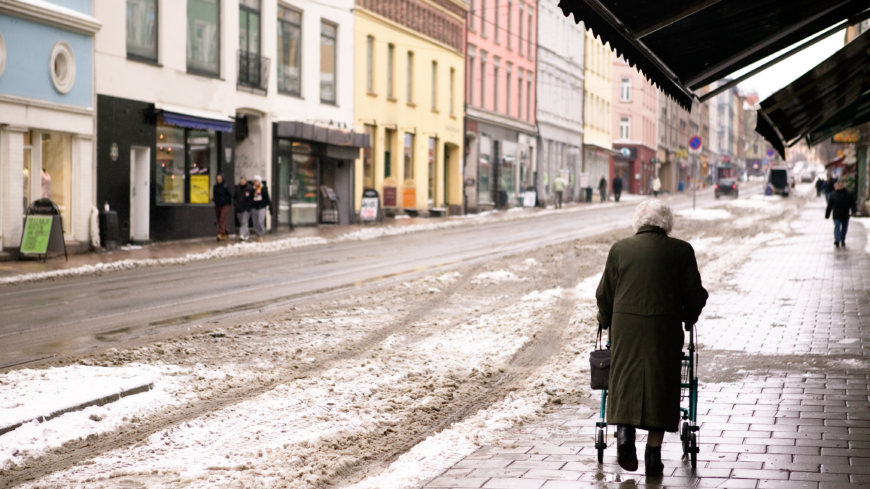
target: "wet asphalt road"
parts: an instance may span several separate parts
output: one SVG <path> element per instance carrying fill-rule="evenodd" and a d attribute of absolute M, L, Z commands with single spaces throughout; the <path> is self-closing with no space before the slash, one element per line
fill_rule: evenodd
<path fill-rule="evenodd" d="M 42 360 L 143 342 L 188 330 L 189 325 L 228 321 L 256 320 L 257 311 L 353 292 L 362 288 L 383 286 L 438 269 L 444 270 L 629 226 L 634 205 L 629 204 L 579 212 L 557 213 L 534 218 L 387 237 L 367 241 L 334 243 L 285 251 L 168 267 L 149 268 L 50 282 L 0 287 L 0 369 L 31 365 Z M 692 194 L 676 197 L 669 202 L 677 210 L 692 208 Z M 699 207 L 716 205 L 711 190 L 698 193 Z M 741 198 L 760 192 L 759 184 L 745 184 Z"/>

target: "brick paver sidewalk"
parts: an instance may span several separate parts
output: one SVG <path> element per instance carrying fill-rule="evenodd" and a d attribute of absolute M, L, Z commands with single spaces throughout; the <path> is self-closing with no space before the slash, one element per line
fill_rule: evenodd
<path fill-rule="evenodd" d="M 429 483 L 427 487 L 530 489 L 567 489 L 593 487 L 653 487 L 830 489 L 870 485 L 870 283 L 870 258 L 864 250 L 867 238 L 864 227 L 853 221 L 845 250 L 833 248 L 832 223 L 821 219 L 823 207 L 818 201 L 807 205 L 793 224 L 795 235 L 773 241 L 758 249 L 737 272 L 728 291 L 712 295 L 699 329 L 702 352 L 702 384 L 699 409 L 701 451 L 697 470 L 681 459 L 680 438 L 668 433 L 663 448 L 666 476 L 647 479 L 643 474 L 643 441 L 637 442 L 642 465 L 636 473 L 623 472 L 616 463 L 612 436 L 603 464 L 598 466 L 592 440 L 597 413 L 586 407 L 564 407 L 542 421 L 514 429 L 500 446 L 483 447 Z M 704 374 L 726 380 L 705 379 Z"/>

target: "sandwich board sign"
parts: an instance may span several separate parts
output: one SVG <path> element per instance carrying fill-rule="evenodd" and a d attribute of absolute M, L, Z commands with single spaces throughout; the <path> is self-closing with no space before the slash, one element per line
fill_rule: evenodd
<path fill-rule="evenodd" d="M 378 217 L 379 201 L 379 195 L 377 191 L 373 189 L 368 189 L 363 192 L 360 211 L 360 222 L 372 222 L 376 221 Z"/>
<path fill-rule="evenodd" d="M 29 206 L 26 215 L 19 251 L 21 255 L 32 254 L 41 255 L 45 258 L 49 252 L 63 253 L 68 259 L 63 236 L 62 217 L 56 204 L 48 199 L 39 199 Z"/>

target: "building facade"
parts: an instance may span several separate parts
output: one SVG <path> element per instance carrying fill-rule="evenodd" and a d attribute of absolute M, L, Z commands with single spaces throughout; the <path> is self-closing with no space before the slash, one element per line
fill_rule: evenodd
<path fill-rule="evenodd" d="M 82 251 L 90 249 L 92 238 L 90 219 L 95 203 L 93 183 L 94 171 L 95 108 L 93 76 L 94 36 L 103 26 L 93 15 L 91 0 L 68 1 L 50 0 L 35 2 L 12 0 L 0 3 L 0 238 L 4 250 L 17 253 L 23 230 L 23 216 L 31 203 L 42 198 L 51 199 L 59 208 L 67 251 Z"/>
<path fill-rule="evenodd" d="M 612 61 L 613 65 L 613 103 L 612 110 L 613 114 L 612 131 L 614 136 L 613 148 L 621 154 L 614 156 L 614 164 L 610 181 L 615 175 L 620 175 L 624 183 L 625 191 L 636 194 L 650 194 L 655 171 L 656 151 L 658 90 L 645 79 L 643 75 L 621 58 L 613 57 Z"/>
<path fill-rule="evenodd" d="M 462 0 L 442 0 L 435 2 L 420 0 L 357 0 L 355 10 L 355 120 L 358 129 L 364 131 L 372 142 L 357 165 L 355 202 L 359 204 L 363 189 L 377 189 L 383 206 L 387 211 L 426 215 L 460 214 L 463 209 L 463 86 L 465 75 L 465 22 L 469 6 Z"/>
<path fill-rule="evenodd" d="M 466 108 L 465 134 L 466 148 L 465 181 L 465 195 L 467 210 L 471 212 L 522 204 L 521 190 L 535 187 L 537 142 L 536 115 L 537 75 L 536 71 L 538 24 L 537 2 L 528 0 L 472 0 L 467 21 L 466 78 L 465 104 Z"/>
<path fill-rule="evenodd" d="M 542 202 L 549 202 L 553 197 L 552 182 L 560 175 L 568 182 L 563 198 L 567 201 L 580 200 L 580 185 L 588 186 L 588 175 L 583 175 L 583 129 L 585 30 L 582 24 L 575 23 L 573 17 L 565 17 L 555 2 L 541 2 L 538 9 L 538 71 L 537 100 L 538 152 L 537 165 L 538 171 L 537 194 Z"/>
<path fill-rule="evenodd" d="M 660 90 L 658 96 L 658 143 L 656 169 L 662 185 L 662 191 L 669 192 L 676 192 L 681 189 L 680 184 L 685 169 L 689 166 L 688 141 L 695 133 L 690 134 L 691 114 Z"/>
<path fill-rule="evenodd" d="M 270 228 L 353 220 L 354 166 L 366 137 L 354 132 L 352 71 L 354 47 L 352 0 L 325 0 L 318 3 L 268 0 L 189 0 L 181 3 L 164 0 L 95 0 L 95 15 L 106 27 L 96 35 L 97 147 L 97 203 L 107 202 L 118 211 L 122 237 L 135 241 L 155 241 L 205 236 L 215 233 L 211 191 L 218 173 L 231 185 L 240 177 L 261 176 L 270 189 L 273 203 L 267 223 Z M 325 188 L 332 189 L 338 203 L 331 199 Z"/>
<path fill-rule="evenodd" d="M 590 187 L 596 188 L 602 176 L 608 180 L 608 185 L 612 180 L 610 168 L 611 158 L 618 153 L 612 151 L 612 129 L 611 108 L 613 92 L 612 59 L 613 55 L 609 46 L 604 45 L 589 31 L 585 31 L 584 66 L 583 171 L 587 176 Z"/>

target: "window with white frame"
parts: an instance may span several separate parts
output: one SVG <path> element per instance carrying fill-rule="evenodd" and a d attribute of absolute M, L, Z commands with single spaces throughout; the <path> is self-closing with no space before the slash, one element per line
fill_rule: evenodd
<path fill-rule="evenodd" d="M 366 82 L 367 92 L 372 93 L 374 92 L 374 52 L 375 40 L 373 36 L 367 36 L 366 49 Z"/>
<path fill-rule="evenodd" d="M 631 101 L 631 78 L 621 78 L 620 83 L 620 101 L 627 102 Z"/>
<path fill-rule="evenodd" d="M 336 58 L 337 26 L 325 21 L 321 21 L 321 42 L 320 99 L 322 103 L 336 104 L 336 72 L 337 60 Z"/>
<path fill-rule="evenodd" d="M 630 117 L 626 116 L 620 117 L 619 130 L 619 136 L 621 140 L 630 140 Z"/>
<path fill-rule="evenodd" d="M 126 0 L 126 42 L 127 56 L 131 58 L 157 62 L 157 27 L 158 23 L 157 10 L 157 0 Z"/>

